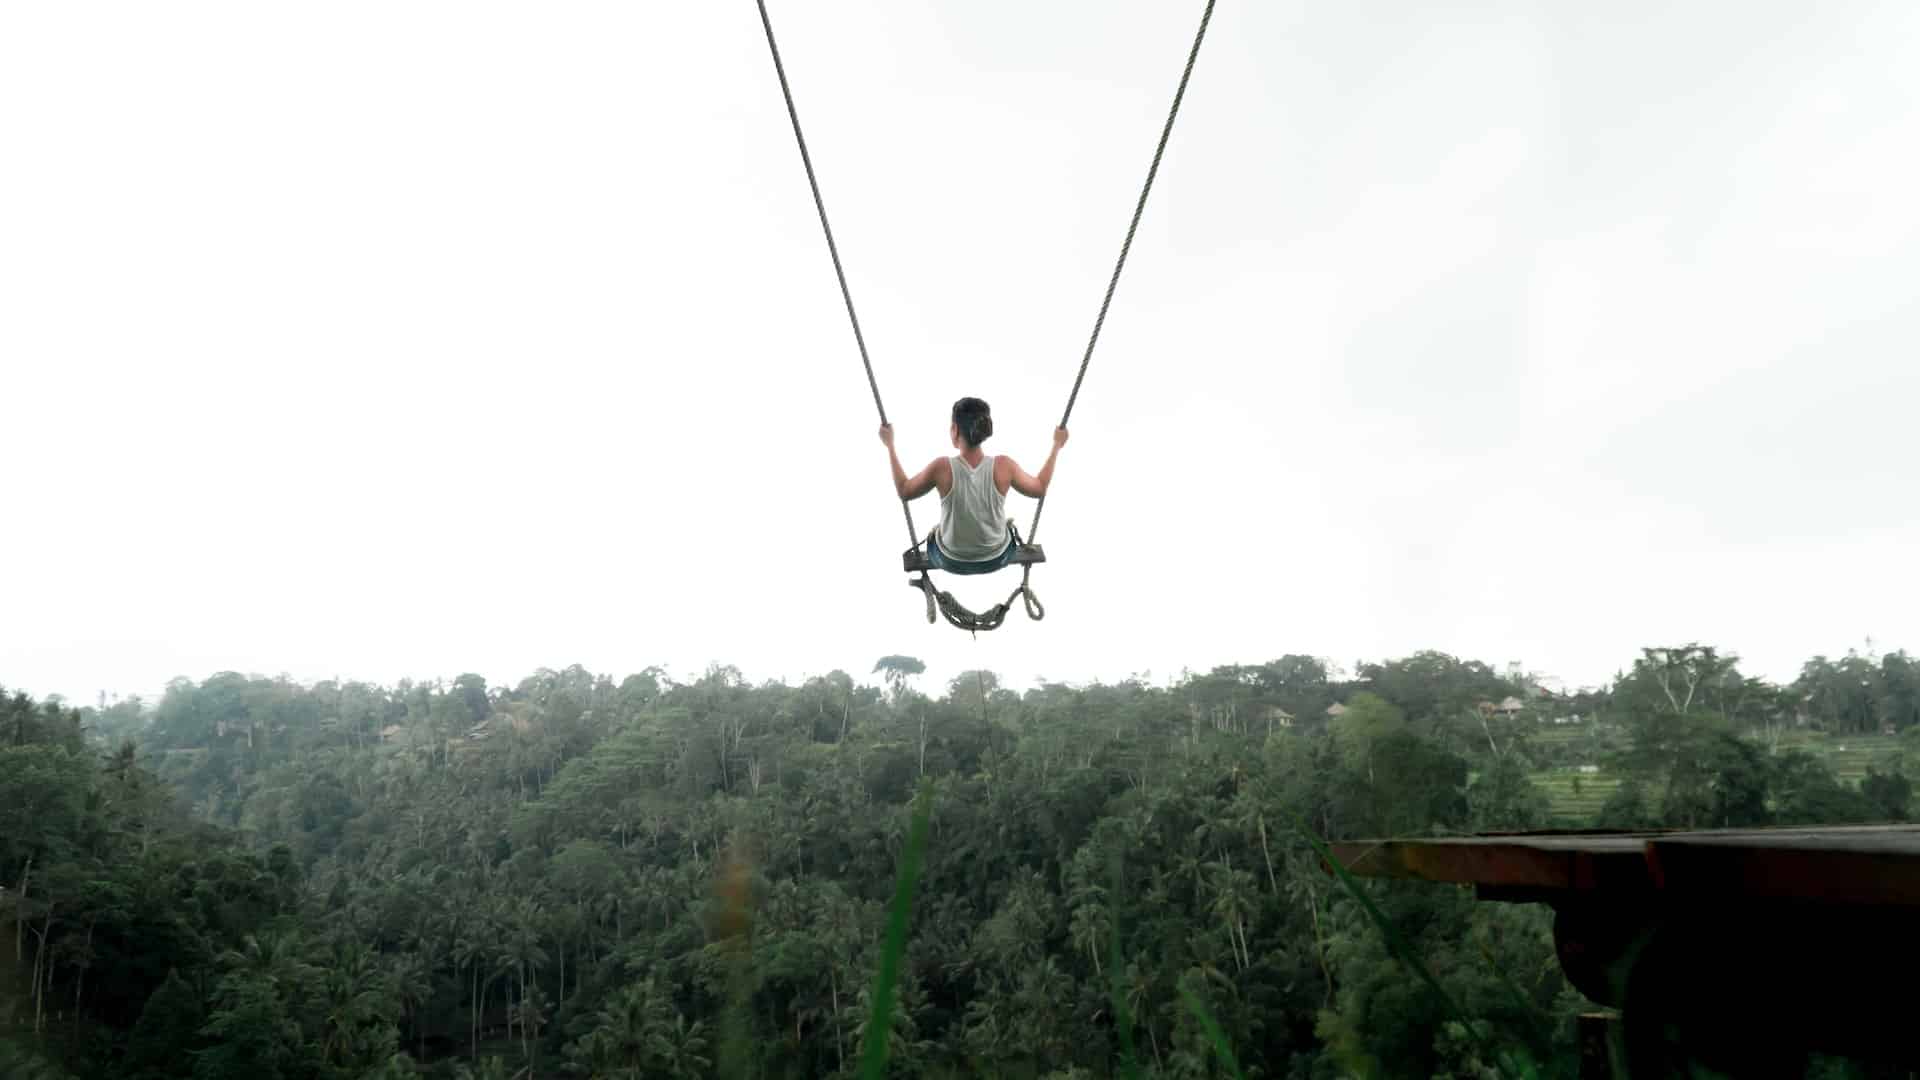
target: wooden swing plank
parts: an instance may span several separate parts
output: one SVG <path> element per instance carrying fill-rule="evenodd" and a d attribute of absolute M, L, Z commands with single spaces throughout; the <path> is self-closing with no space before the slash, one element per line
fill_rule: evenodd
<path fill-rule="evenodd" d="M 1044 563 L 1046 559 L 1043 547 L 1037 544 L 1022 544 L 1012 557 L 1007 560 L 1004 566 L 1024 566 Z M 936 568 L 931 565 L 923 548 L 913 548 L 903 553 L 903 567 L 907 573 L 927 572 Z"/>

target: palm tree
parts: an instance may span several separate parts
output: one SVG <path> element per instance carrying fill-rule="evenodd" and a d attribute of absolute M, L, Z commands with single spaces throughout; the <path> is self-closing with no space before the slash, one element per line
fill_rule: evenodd
<path fill-rule="evenodd" d="M 1012 1001 L 1004 992 L 996 979 L 985 985 L 968 1003 L 964 1015 L 962 1027 L 966 1044 L 970 1052 L 988 1066 L 997 1064 L 1003 1048 L 1010 1040 L 1007 1017 L 1014 1009 Z"/>
<path fill-rule="evenodd" d="M 1109 935 L 1111 924 L 1104 904 L 1094 898 L 1075 907 L 1070 922 L 1070 933 L 1076 945 L 1085 949 L 1092 962 L 1096 975 L 1102 974 L 1100 955 Z"/>
<path fill-rule="evenodd" d="M 1021 1041 L 1029 1054 L 1039 1061 L 1059 1060 L 1069 1055 L 1066 1041 L 1069 1017 L 1065 1013 L 1065 1006 L 1073 998 L 1073 981 L 1061 971 L 1052 956 L 1048 956 L 1022 974 L 1016 999 L 1019 1005 Z"/>
<path fill-rule="evenodd" d="M 328 1062 L 337 1066 L 345 1066 L 364 1035 L 364 1030 L 384 1013 L 380 976 L 372 952 L 363 946 L 339 948 L 322 977 L 321 1011 L 325 1038 L 321 1052 Z"/>
<path fill-rule="evenodd" d="M 580 964 L 580 956 L 592 930 L 586 912 L 587 900 L 575 900 L 556 909 L 550 917 L 555 941 L 554 958 L 556 962 L 556 999 L 564 999 L 566 995 L 566 981 L 569 953 L 573 955 L 576 965 Z M 576 969 L 576 983 L 580 980 Z"/>
<path fill-rule="evenodd" d="M 1173 862 L 1173 870 L 1170 877 L 1187 879 L 1191 884 L 1191 899 L 1194 909 L 1198 910 L 1201 903 L 1201 888 L 1205 881 L 1208 867 L 1211 865 L 1202 852 L 1196 848 L 1190 847 L 1175 855 Z"/>
<path fill-rule="evenodd" d="M 1239 969 L 1243 971 L 1250 966 L 1250 953 L 1246 940 L 1246 916 L 1251 907 L 1250 896 L 1254 889 L 1253 879 L 1247 872 L 1233 869 L 1225 864 L 1211 864 L 1214 869 L 1213 882 L 1215 894 L 1212 910 L 1227 930 L 1234 957 Z"/>
<path fill-rule="evenodd" d="M 586 1048 L 601 1064 L 612 1066 L 615 1075 L 642 1076 L 652 1062 L 657 1038 L 665 1023 L 655 981 L 649 979 L 628 985 L 601 1009 L 592 1033 L 594 1041 Z"/>
<path fill-rule="evenodd" d="M 1322 972 L 1324 985 L 1324 1003 L 1330 1007 L 1334 993 L 1334 981 L 1328 957 L 1328 936 L 1322 925 L 1321 902 L 1314 885 L 1321 876 L 1311 856 L 1294 856 L 1290 861 L 1288 894 L 1290 898 L 1303 902 L 1309 911 L 1316 960 Z"/>
<path fill-rule="evenodd" d="M 501 945 L 501 958 L 505 972 L 517 978 L 520 1001 L 526 1002 L 530 977 L 546 965 L 549 957 L 541 942 L 540 919 L 543 909 L 538 902 L 523 898 L 513 905 L 504 928 L 505 937 Z M 530 1054 L 526 1026 L 521 1024 L 522 1055 Z"/>
<path fill-rule="evenodd" d="M 1269 849 L 1264 807 L 1257 783 L 1242 784 L 1236 792 L 1232 803 L 1231 818 L 1234 827 L 1243 833 L 1257 836 L 1271 890 L 1277 897 L 1279 890 Z"/>
<path fill-rule="evenodd" d="M 424 942 L 416 942 L 414 947 L 396 957 L 389 968 L 388 975 L 390 989 L 401 1006 L 404 1019 L 414 1037 L 417 1057 L 424 1057 L 425 1025 L 421 1022 L 420 1009 L 432 999 L 433 983 Z"/>
<path fill-rule="evenodd" d="M 510 1075 L 504 1060 L 497 1057 L 490 1057 L 474 1065 L 460 1065 L 456 1071 L 457 1080 L 509 1080 Z"/>
<path fill-rule="evenodd" d="M 887 1030 L 887 1058 L 890 1072 L 897 1071 L 906 1075 L 918 1074 L 913 1065 L 928 1045 L 919 1038 L 913 1015 L 916 1010 L 909 1003 L 912 988 L 910 977 L 903 977 L 901 991 L 893 1003 L 894 1017 Z M 864 1046 L 872 1013 L 871 988 L 863 987 L 848 1008 L 855 1011 L 858 1021 L 852 1026 L 855 1045 Z"/>
<path fill-rule="evenodd" d="M 413 1058 L 402 1051 L 391 1055 L 378 1067 L 364 1074 L 364 1080 L 417 1080 L 419 1071 Z"/>
<path fill-rule="evenodd" d="M 478 1061 L 478 1042 L 481 1023 L 482 991 L 479 972 L 493 950 L 484 926 L 475 923 L 467 926 L 455 941 L 453 951 L 457 975 L 464 968 L 468 973 L 471 1056 Z"/>
<path fill-rule="evenodd" d="M 1161 1056 L 1152 1014 L 1156 1008 L 1155 1001 L 1156 991 L 1155 980 L 1151 974 L 1133 962 L 1128 962 L 1123 981 L 1123 1000 L 1128 1015 L 1134 1024 L 1146 1027 L 1157 1062 Z"/>
<path fill-rule="evenodd" d="M 1230 994 L 1234 992 L 1234 984 L 1228 976 L 1203 956 L 1189 966 L 1182 976 L 1182 980 L 1190 990 L 1204 998 L 1211 996 L 1205 993 L 1209 988 L 1216 988 Z"/>
<path fill-rule="evenodd" d="M 698 1021 L 689 1022 L 685 1016 L 676 1010 L 669 1025 L 656 1032 L 654 1037 L 659 1069 L 676 1080 L 704 1076 L 712 1064 L 706 1053 L 708 1046 L 703 1024 Z"/>
<path fill-rule="evenodd" d="M 284 933 L 269 931 L 258 935 L 245 935 L 240 950 L 227 952 L 222 958 L 223 965 L 232 970 L 262 979 L 275 988 L 283 998 L 303 988 L 314 972 L 300 957 L 297 940 Z"/>
<path fill-rule="evenodd" d="M 525 990 L 522 998 L 513 1011 L 522 1033 L 522 1049 L 530 1070 L 534 1064 L 534 1055 L 537 1050 L 540 1032 L 549 1019 L 548 1002 L 544 992 L 535 982 Z"/>
<path fill-rule="evenodd" d="M 564 1053 L 569 1062 L 569 1069 L 597 1079 L 620 1075 L 624 1070 L 616 1045 L 606 1032 L 596 1028 L 565 1046 Z"/>

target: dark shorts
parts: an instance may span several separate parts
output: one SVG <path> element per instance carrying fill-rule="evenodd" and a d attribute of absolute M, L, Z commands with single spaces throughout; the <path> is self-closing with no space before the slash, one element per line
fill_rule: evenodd
<path fill-rule="evenodd" d="M 989 559 L 981 561 L 966 561 L 949 558 L 941 550 L 938 544 L 938 529 L 930 534 L 926 543 L 927 557 L 932 568 L 956 575 L 971 575 L 991 573 L 1007 566 L 1022 547 L 1017 532 L 1009 525 L 1009 542 L 1001 553 Z"/>

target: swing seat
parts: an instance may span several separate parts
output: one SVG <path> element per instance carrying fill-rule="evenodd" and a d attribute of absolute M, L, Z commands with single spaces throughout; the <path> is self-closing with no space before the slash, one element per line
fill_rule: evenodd
<path fill-rule="evenodd" d="M 1010 541 L 1002 553 L 987 560 L 973 561 L 953 559 L 939 549 L 937 530 L 929 535 L 923 548 L 913 548 L 903 553 L 903 567 L 907 573 L 924 573 L 931 570 L 938 570 L 957 575 L 976 575 L 992 573 L 1009 566 L 1029 566 L 1047 561 L 1041 545 L 1024 543 L 1016 530 L 1010 526 Z"/>
<path fill-rule="evenodd" d="M 1016 599 L 1023 601 L 1029 618 L 1038 621 L 1044 618 L 1045 610 L 1028 581 L 1032 565 L 1045 561 L 1044 551 L 1039 545 L 1025 543 L 1010 525 L 1010 541 L 1002 553 L 989 560 L 967 561 L 950 559 L 940 551 L 936 532 L 928 537 L 924 549 L 911 549 L 903 554 L 904 569 L 918 576 L 907 583 L 924 594 L 928 623 L 943 615 L 951 625 L 975 634 L 996 629 L 1001 625 Z M 962 575 L 987 574 L 1014 565 L 1021 566 L 1021 582 L 1004 601 L 978 614 L 967 608 L 948 591 L 937 589 L 928 573 L 935 569 Z"/>

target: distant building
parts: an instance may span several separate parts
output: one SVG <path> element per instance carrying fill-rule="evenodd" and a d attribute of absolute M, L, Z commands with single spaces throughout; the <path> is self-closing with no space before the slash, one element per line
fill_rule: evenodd
<path fill-rule="evenodd" d="M 1347 710 L 1343 704 L 1335 703 L 1328 707 L 1326 714 L 1329 718 L 1336 719 L 1344 715 Z"/>

